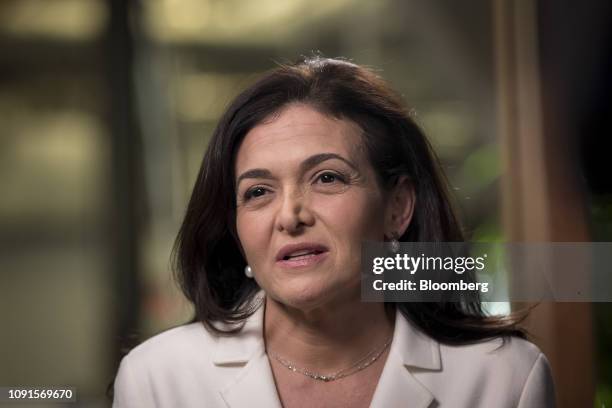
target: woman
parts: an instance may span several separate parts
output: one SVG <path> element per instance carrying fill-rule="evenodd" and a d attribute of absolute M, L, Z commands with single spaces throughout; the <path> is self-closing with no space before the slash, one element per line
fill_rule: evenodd
<path fill-rule="evenodd" d="M 548 407 L 554 405 L 550 372 L 545 355 L 525 339 L 514 318 L 485 317 L 477 298 L 466 302 L 384 304 L 360 302 L 360 254 L 362 241 L 463 241 L 462 233 L 447 194 L 444 180 L 428 142 L 385 82 L 370 71 L 343 60 L 315 58 L 275 69 L 238 96 L 221 119 L 206 152 L 176 245 L 176 270 L 184 293 L 195 306 L 195 322 L 165 332 L 141 344 L 123 359 L 115 384 L 115 407 L 515 407 Z"/>

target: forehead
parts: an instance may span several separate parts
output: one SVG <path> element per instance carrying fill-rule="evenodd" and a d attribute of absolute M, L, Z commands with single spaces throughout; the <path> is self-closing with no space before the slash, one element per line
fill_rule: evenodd
<path fill-rule="evenodd" d="M 314 154 L 325 152 L 332 152 L 357 161 L 361 159 L 359 152 L 362 140 L 361 136 L 362 132 L 359 126 L 350 120 L 338 119 L 325 115 L 306 105 L 291 105 L 272 118 L 256 126 L 247 133 L 238 151 L 236 162 L 237 171 L 252 167 L 268 167 L 273 163 L 287 163 L 293 161 L 300 161 Z"/>

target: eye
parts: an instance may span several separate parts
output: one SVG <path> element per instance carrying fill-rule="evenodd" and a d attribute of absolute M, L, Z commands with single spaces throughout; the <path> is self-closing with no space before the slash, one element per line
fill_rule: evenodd
<path fill-rule="evenodd" d="M 333 183 L 337 181 L 344 182 L 343 178 L 337 174 L 329 172 L 327 172 L 320 174 L 317 178 L 321 183 L 325 184 L 329 184 Z"/>
<path fill-rule="evenodd" d="M 244 194 L 244 200 L 247 201 L 253 198 L 257 198 L 262 196 L 266 194 L 268 189 L 264 189 L 266 188 L 260 186 L 256 186 L 247 190 Z"/>

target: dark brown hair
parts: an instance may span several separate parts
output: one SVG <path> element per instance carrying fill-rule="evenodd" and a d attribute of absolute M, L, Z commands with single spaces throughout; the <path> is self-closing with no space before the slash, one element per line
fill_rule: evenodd
<path fill-rule="evenodd" d="M 260 290 L 255 280 L 246 278 L 243 271 L 246 263 L 236 232 L 236 203 L 234 163 L 241 142 L 248 131 L 289 104 L 302 102 L 331 117 L 348 119 L 359 125 L 363 131 L 363 142 L 367 156 L 377 174 L 379 185 L 385 191 L 390 189 L 400 175 L 407 175 L 412 181 L 416 196 L 416 204 L 411 224 L 399 241 L 419 242 L 464 241 L 463 233 L 452 206 L 446 182 L 434 153 L 424 134 L 410 117 L 401 99 L 378 75 L 367 69 L 344 60 L 315 57 L 274 69 L 239 95 L 221 117 L 206 151 L 176 243 L 174 254 L 175 272 L 184 294 L 195 306 L 195 321 L 200 321 L 213 332 L 225 332 L 213 324 L 219 322 L 230 324 L 243 322 L 253 311 L 252 298 Z M 500 336 L 524 336 L 524 332 L 518 328 L 519 317 L 513 315 L 505 317 L 486 317 L 477 296 L 462 302 L 396 303 L 397 309 L 408 319 L 431 337 L 445 343 L 456 344 Z M 240 326 L 224 333 L 239 331 Z"/>

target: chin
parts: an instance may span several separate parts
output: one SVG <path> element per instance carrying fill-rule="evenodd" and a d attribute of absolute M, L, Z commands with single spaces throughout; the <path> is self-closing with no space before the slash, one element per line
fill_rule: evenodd
<path fill-rule="evenodd" d="M 307 310 L 315 309 L 323 305 L 329 296 L 326 291 L 309 287 L 304 288 L 293 288 L 289 290 L 283 290 L 279 300 L 285 305 L 297 309 L 306 311 Z"/>
<path fill-rule="evenodd" d="M 343 286 L 340 282 L 331 283 L 329 282 L 305 282 L 306 280 L 300 282 L 293 282 L 282 287 L 277 288 L 272 296 L 274 299 L 287 306 L 304 311 L 312 310 L 324 306 L 341 298 L 347 295 L 347 292 L 352 291 L 350 282 Z M 360 290 L 358 285 L 357 290 Z"/>

